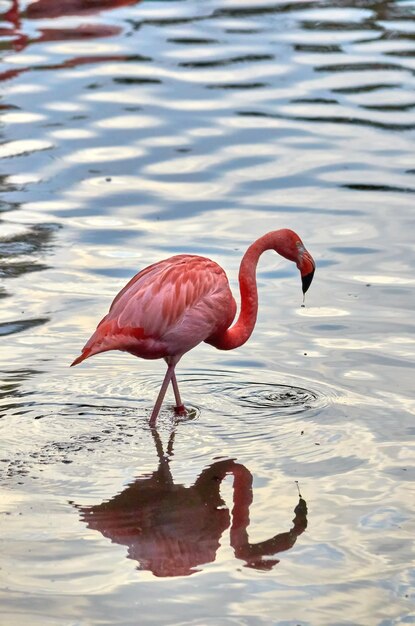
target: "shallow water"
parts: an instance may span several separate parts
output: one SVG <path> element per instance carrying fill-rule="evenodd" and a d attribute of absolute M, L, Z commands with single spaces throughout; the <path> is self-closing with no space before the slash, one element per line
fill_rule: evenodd
<path fill-rule="evenodd" d="M 2 47 L 0 277 L 0 422 L 1 624 L 113 624 L 337 626 L 414 624 L 413 370 L 414 250 L 414 2 L 229 0 L 136 2 L 132 0 L 0 2 Z M 177 372 L 189 414 L 186 419 L 174 417 L 171 396 L 163 408 L 157 432 L 150 431 L 147 420 L 165 370 L 162 363 L 140 361 L 116 352 L 98 356 L 74 369 L 68 367 L 120 288 L 140 267 L 180 251 L 208 255 L 225 267 L 234 290 L 241 254 L 255 237 L 282 226 L 298 230 L 319 266 L 303 308 L 297 268 L 269 253 L 261 259 L 259 270 L 260 312 L 254 336 L 239 350 L 223 354 L 204 344 L 185 356 Z"/>

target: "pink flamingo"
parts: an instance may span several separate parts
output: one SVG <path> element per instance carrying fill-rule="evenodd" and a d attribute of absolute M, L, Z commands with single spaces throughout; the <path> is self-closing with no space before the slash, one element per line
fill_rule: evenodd
<path fill-rule="evenodd" d="M 267 250 L 274 250 L 282 256 L 296 263 L 302 278 L 302 288 L 304 295 L 311 284 L 315 269 L 315 263 L 296 233 L 287 228 L 267 233 L 251 244 L 242 259 L 239 272 L 241 307 L 238 319 L 231 328 L 237 309 L 224 269 L 208 258 L 192 255 L 177 255 L 149 266 L 134 276 L 117 295 L 111 305 L 109 312 L 101 321 L 96 330 L 82 350 L 82 354 L 72 362 L 72 366 L 96 354 L 111 350 L 120 350 L 145 359 L 165 358 L 167 370 L 150 418 L 150 426 L 154 427 L 167 389 L 171 381 L 175 397 L 176 413 L 185 414 L 175 374 L 175 366 L 184 354 L 203 341 L 223 350 L 234 349 L 244 344 L 253 332 L 257 316 L 258 300 L 256 281 L 256 268 L 260 255 Z"/>

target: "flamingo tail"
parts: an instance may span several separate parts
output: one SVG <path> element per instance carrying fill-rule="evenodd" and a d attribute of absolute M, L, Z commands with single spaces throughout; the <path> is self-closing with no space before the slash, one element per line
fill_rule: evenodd
<path fill-rule="evenodd" d="M 90 356 L 91 356 L 92 349 L 91 348 L 87 348 L 83 350 L 81 355 L 76 358 L 70 365 L 71 367 L 77 365 Z"/>

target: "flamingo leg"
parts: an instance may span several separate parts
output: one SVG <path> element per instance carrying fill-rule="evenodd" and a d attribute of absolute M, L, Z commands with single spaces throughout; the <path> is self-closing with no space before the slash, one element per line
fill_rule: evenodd
<path fill-rule="evenodd" d="M 174 392 L 176 404 L 175 409 L 176 413 L 180 415 L 184 415 L 186 412 L 185 408 L 182 402 L 178 385 L 177 380 L 175 374 L 174 370 L 171 379 L 171 381 Z"/>
<path fill-rule="evenodd" d="M 150 427 L 155 427 L 156 421 L 162 404 L 169 384 L 174 374 L 175 363 L 173 364 L 168 364 L 168 367 L 155 404 L 151 415 L 149 423 Z"/>

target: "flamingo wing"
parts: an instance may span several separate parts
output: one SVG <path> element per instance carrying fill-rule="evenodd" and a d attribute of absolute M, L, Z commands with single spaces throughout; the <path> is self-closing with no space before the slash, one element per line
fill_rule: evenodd
<path fill-rule="evenodd" d="M 74 361 L 74 365 L 96 353 L 114 349 L 123 350 L 144 358 L 158 358 L 183 354 L 211 335 L 228 327 L 233 320 L 236 310 L 236 305 L 230 291 L 226 275 L 220 266 L 207 258 L 190 255 L 178 255 L 148 267 L 133 277 L 115 298 L 111 305 L 109 312 L 100 322 L 95 332 L 85 346 L 80 357 Z"/>

